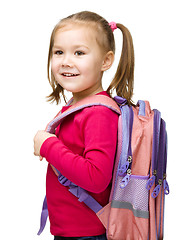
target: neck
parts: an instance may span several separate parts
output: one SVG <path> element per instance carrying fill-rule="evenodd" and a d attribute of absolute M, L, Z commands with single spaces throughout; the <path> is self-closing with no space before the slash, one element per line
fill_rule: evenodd
<path fill-rule="evenodd" d="M 104 91 L 102 87 L 103 86 L 99 86 L 98 88 L 92 91 L 91 92 L 91 88 L 90 91 L 87 91 L 87 90 L 83 92 L 77 93 L 73 93 L 73 100 L 72 105 L 73 105 L 79 101 L 85 98 L 96 94 L 100 92 Z"/>

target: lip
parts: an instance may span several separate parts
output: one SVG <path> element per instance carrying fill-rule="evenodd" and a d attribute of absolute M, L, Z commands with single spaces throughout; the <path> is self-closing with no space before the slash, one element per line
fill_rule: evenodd
<path fill-rule="evenodd" d="M 69 77 L 67 78 L 76 77 L 80 75 L 81 74 L 76 73 L 72 72 L 74 73 L 70 72 L 63 72 L 59 74 L 62 75 L 64 77 Z"/>

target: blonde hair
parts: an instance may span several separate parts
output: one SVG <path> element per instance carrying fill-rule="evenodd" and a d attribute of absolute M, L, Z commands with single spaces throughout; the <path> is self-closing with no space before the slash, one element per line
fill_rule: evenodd
<path fill-rule="evenodd" d="M 106 20 L 102 17 L 95 13 L 87 11 L 84 11 L 71 15 L 59 21 L 59 22 L 55 27 L 51 35 L 49 50 L 47 70 L 49 82 L 53 90 L 51 94 L 48 97 L 48 101 L 54 101 L 58 104 L 60 100 L 60 96 L 62 95 L 66 103 L 66 99 L 63 87 L 58 84 L 54 77 L 54 76 L 50 70 L 50 64 L 52 56 L 52 50 L 54 43 L 54 38 L 56 33 L 60 28 L 64 27 L 68 24 L 85 24 L 89 27 L 93 27 L 96 31 L 96 40 L 100 47 L 106 52 L 111 51 L 115 54 L 115 44 L 114 35 L 111 28 Z M 110 85 L 106 91 L 111 95 L 114 89 L 118 96 L 126 98 L 129 105 L 132 105 L 133 103 L 131 99 L 133 94 L 134 76 L 134 54 L 133 41 L 130 33 L 128 29 L 123 25 L 118 23 L 116 28 L 120 29 L 123 35 L 123 43 L 121 55 L 117 69 L 114 77 Z"/>

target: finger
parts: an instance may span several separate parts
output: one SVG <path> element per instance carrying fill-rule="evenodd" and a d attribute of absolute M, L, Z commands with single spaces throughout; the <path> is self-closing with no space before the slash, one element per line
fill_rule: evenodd
<path fill-rule="evenodd" d="M 41 156 L 39 156 L 40 161 L 44 160 L 43 159 L 43 157 Z"/>

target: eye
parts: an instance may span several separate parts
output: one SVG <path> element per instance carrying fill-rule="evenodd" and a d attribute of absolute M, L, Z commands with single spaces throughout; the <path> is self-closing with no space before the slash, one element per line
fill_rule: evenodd
<path fill-rule="evenodd" d="M 76 51 L 75 54 L 77 56 L 81 56 L 85 54 L 84 52 L 80 51 Z"/>
<path fill-rule="evenodd" d="M 62 55 L 63 53 L 63 51 L 59 50 L 55 51 L 55 54 L 58 55 Z"/>

